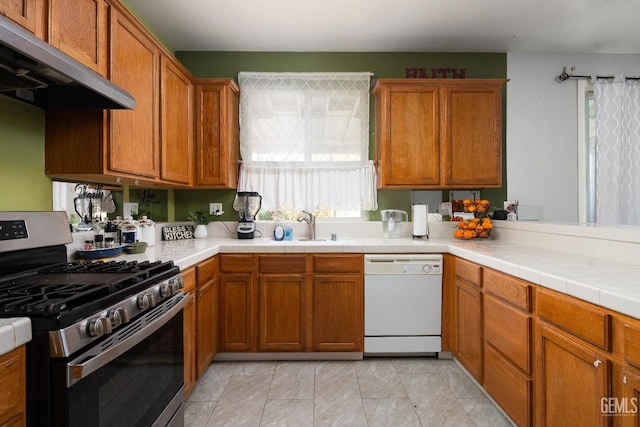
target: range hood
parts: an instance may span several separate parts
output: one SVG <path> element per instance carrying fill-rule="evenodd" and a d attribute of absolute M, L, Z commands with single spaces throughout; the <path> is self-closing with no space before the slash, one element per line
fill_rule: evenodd
<path fill-rule="evenodd" d="M 38 38 L 10 20 L 0 15 L 0 93 L 38 106 L 45 109 L 134 109 L 136 100 L 128 93 L 86 66 Z"/>

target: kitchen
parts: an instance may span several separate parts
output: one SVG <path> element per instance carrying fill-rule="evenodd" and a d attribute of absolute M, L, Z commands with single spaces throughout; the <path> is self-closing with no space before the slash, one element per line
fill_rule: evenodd
<path fill-rule="evenodd" d="M 518 162 L 518 152 L 526 151 L 528 147 L 535 146 L 544 167 L 526 157 L 528 164 L 508 167 L 505 182 L 509 183 L 508 196 L 523 199 L 522 194 L 539 194 L 537 199 L 528 200 L 527 203 L 544 205 L 544 219 L 550 221 L 576 221 L 576 203 L 572 198 L 576 193 L 575 180 L 570 179 L 576 153 L 562 142 L 566 140 L 575 140 L 575 109 L 573 105 L 575 86 L 563 86 L 554 81 L 562 66 L 571 64 L 587 71 L 597 69 L 598 73 L 625 72 L 632 75 L 638 64 L 638 55 L 526 54 L 522 53 L 494 54 L 399 54 L 380 58 L 380 62 L 402 64 L 386 76 L 401 76 L 406 66 L 466 66 L 483 77 L 497 76 L 509 78 L 507 94 L 506 154 L 507 166 L 512 155 Z M 40 111 L 6 99 L 2 104 L 3 112 L 1 116 L 3 134 L 20 143 L 2 143 L 2 181 L 12 183 L 2 188 L 2 210 L 35 209 L 49 210 L 51 197 L 50 183 L 43 173 L 43 132 L 44 118 Z M 230 205 L 229 192 L 221 194 L 212 190 L 175 190 L 175 219 L 184 219 L 186 212 L 199 206 L 205 201 L 220 200 Z M 408 210 L 407 192 L 380 191 L 401 199 L 405 206 L 397 206 L 395 200 L 384 205 L 384 195 L 380 196 L 380 207 L 404 207 Z M 540 127 L 549 133 L 542 138 L 525 127 L 531 123 L 541 123 Z M 544 175 L 537 183 L 525 178 L 534 174 L 528 170 L 546 169 Z M 619 251 L 620 256 L 632 262 L 637 249 Z M 381 77 L 385 77 L 384 67 L 363 64 Z M 313 57 L 321 62 L 326 55 L 301 56 L 305 61 L 313 63 Z M 532 82 L 548 90 L 531 92 Z M 548 159 L 558 160 L 558 167 L 548 168 Z M 565 95 L 566 104 L 557 102 L 559 94 Z M 230 63 L 222 52 L 219 56 L 221 62 Z M 339 236 L 349 236 L 348 231 L 338 231 Z M 501 193 L 495 200 L 510 199 Z M 522 127 L 512 129 L 512 121 Z M 552 107 L 557 114 L 547 115 Z M 503 65 L 494 67 L 492 60 Z M 260 60 L 260 55 L 255 55 L 255 61 Z M 204 62 L 194 57 L 193 62 Z M 595 247 L 601 253 L 606 249 Z M 189 63 L 186 52 L 184 62 Z M 247 63 L 235 67 L 254 65 Z M 541 103 L 531 103 L 532 98 Z M 565 192 L 560 186 L 568 186 Z M 217 77 L 208 73 L 206 77 Z M 533 184 L 537 188 L 526 188 Z M 532 232 L 524 229 L 523 234 Z M 520 143 L 524 150 L 518 150 Z M 495 67 L 500 71 L 491 71 Z M 197 198 L 195 202 L 188 199 Z"/>

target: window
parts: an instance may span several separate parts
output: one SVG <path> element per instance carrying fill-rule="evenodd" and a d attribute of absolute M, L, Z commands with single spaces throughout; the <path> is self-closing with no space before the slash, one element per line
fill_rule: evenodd
<path fill-rule="evenodd" d="M 580 220 L 599 224 L 640 225 L 640 197 L 637 190 L 640 183 L 640 84 L 637 78 L 629 79 L 618 77 L 612 79 L 606 78 L 597 78 L 591 83 L 579 83 L 579 139 L 582 143 L 579 150 L 580 186 L 581 190 L 580 205 Z"/>
<path fill-rule="evenodd" d="M 362 211 L 377 209 L 374 163 L 368 159 L 369 107 L 370 73 L 264 73 L 240 72 L 239 77 L 240 89 L 240 148 L 242 160 L 240 171 L 239 191 L 256 191 L 263 196 L 263 211 L 295 212 L 305 210 L 321 216 L 360 216 Z"/>

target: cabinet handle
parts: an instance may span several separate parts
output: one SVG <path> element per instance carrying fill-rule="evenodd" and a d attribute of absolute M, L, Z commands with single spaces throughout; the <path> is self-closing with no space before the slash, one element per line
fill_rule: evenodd
<path fill-rule="evenodd" d="M 624 384 L 628 384 L 628 379 L 626 375 L 624 376 L 623 377 L 623 382 Z"/>
<path fill-rule="evenodd" d="M 596 368 L 599 367 L 599 366 L 602 362 L 598 359 L 597 358 L 594 362 L 594 365 Z"/>

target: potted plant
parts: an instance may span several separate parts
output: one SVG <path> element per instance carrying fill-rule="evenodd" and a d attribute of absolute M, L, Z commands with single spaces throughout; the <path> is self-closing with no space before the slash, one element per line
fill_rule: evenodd
<path fill-rule="evenodd" d="M 202 210 L 197 211 L 188 213 L 188 219 L 193 222 L 195 226 L 194 237 L 199 238 L 204 238 L 208 236 L 207 229 L 207 225 L 211 220 L 213 215 L 210 214 Z"/>

